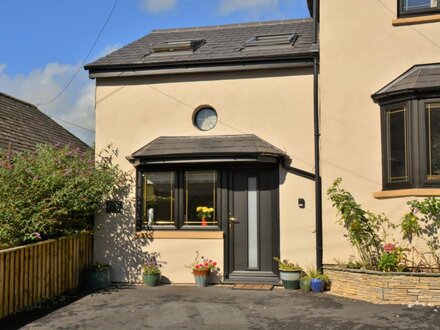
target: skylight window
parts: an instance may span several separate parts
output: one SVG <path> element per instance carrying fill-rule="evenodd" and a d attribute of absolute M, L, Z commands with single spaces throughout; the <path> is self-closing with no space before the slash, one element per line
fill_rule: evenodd
<path fill-rule="evenodd" d="M 262 35 L 253 37 L 246 41 L 244 45 L 242 46 L 241 50 L 246 49 L 258 49 L 268 47 L 292 47 L 297 39 L 297 34 L 278 34 L 276 35 Z"/>
<path fill-rule="evenodd" d="M 169 41 L 153 45 L 153 49 L 151 53 L 153 55 L 168 55 L 176 53 L 181 54 L 191 54 L 199 48 L 205 43 L 205 39 L 200 39 L 196 40 L 183 40 Z"/>

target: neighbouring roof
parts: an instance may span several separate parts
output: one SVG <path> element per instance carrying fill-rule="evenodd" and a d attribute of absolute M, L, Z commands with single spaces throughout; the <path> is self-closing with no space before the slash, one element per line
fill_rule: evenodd
<path fill-rule="evenodd" d="M 237 24 L 203 27 L 156 30 L 134 42 L 123 47 L 85 66 L 90 73 L 106 69 L 118 69 L 149 68 L 153 67 L 160 68 L 179 65 L 186 65 L 206 63 L 240 63 L 248 61 L 284 59 L 296 58 L 301 59 L 313 57 L 318 51 L 317 46 L 312 43 L 313 39 L 312 33 L 313 27 L 313 19 L 300 19 Z M 289 47 L 256 47 L 250 51 L 243 48 L 246 42 L 255 37 L 280 34 L 297 35 L 297 40 Z M 177 51 L 172 53 L 163 53 L 157 54 L 153 53 L 153 49 L 168 43 L 185 42 L 189 41 L 203 41 L 192 51 L 182 53 Z"/>
<path fill-rule="evenodd" d="M 0 148 L 5 149 L 10 148 L 15 151 L 34 150 L 37 144 L 47 143 L 54 144 L 68 145 L 82 149 L 87 149 L 89 146 L 69 132 L 46 115 L 39 110 L 36 106 L 8 95 L 0 92 Z"/>
<path fill-rule="evenodd" d="M 160 137 L 149 143 L 131 155 L 131 160 L 140 159 L 152 159 L 161 160 L 181 158 L 198 159 L 204 158 L 229 157 L 235 157 L 258 156 L 287 159 L 289 158 L 286 153 L 258 137 L 252 134 L 247 135 L 229 135 L 207 136 L 174 136 L 170 137 L 166 136 Z"/>
<path fill-rule="evenodd" d="M 376 102 L 386 98 L 396 97 L 404 95 L 413 95 L 419 93 L 440 92 L 440 63 L 433 64 L 423 64 L 414 66 L 371 96 Z"/>

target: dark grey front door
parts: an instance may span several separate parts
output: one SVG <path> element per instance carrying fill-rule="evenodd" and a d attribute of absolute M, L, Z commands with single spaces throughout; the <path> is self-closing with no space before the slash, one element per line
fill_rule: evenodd
<path fill-rule="evenodd" d="M 273 256 L 279 256 L 278 184 L 278 168 L 263 168 L 256 170 L 245 169 L 233 171 L 229 177 L 229 199 L 228 240 L 228 274 L 227 279 L 232 282 L 278 282 Z"/>

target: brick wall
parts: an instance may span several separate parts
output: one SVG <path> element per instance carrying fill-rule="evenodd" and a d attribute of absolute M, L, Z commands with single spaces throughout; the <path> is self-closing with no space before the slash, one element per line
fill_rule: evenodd
<path fill-rule="evenodd" d="M 342 269 L 335 267 L 327 266 L 323 268 L 331 281 L 331 289 L 330 293 L 341 296 L 370 302 L 380 304 L 411 304 L 420 303 L 433 306 L 440 306 L 440 274 L 420 273 L 385 273 L 373 271 L 352 270 Z"/>

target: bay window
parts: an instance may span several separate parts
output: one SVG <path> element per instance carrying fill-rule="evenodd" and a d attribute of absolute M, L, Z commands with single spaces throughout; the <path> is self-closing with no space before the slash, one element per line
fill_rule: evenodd
<path fill-rule="evenodd" d="M 407 188 L 425 188 L 440 187 L 440 100 L 434 99 L 427 99 L 423 100 L 414 100 L 382 106 L 382 154 L 383 176 L 383 190 Z"/>
<path fill-rule="evenodd" d="M 219 215 L 218 208 L 220 195 L 219 190 L 218 170 L 210 170 L 196 170 L 179 168 L 172 171 L 165 171 L 142 169 L 138 169 L 137 182 L 137 226 L 138 230 L 150 228 L 159 229 L 219 229 Z"/>

